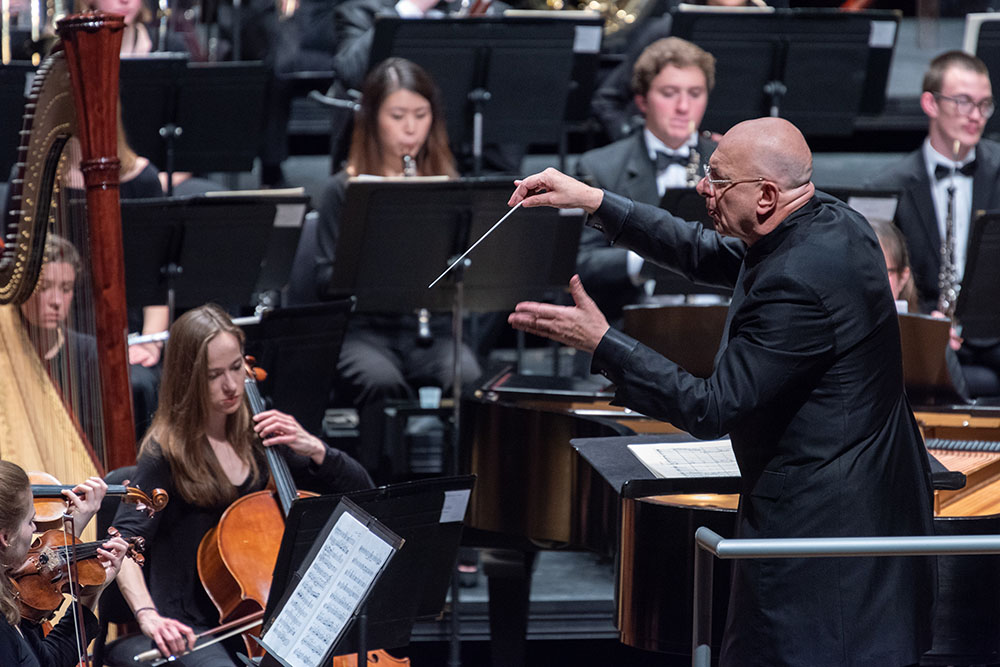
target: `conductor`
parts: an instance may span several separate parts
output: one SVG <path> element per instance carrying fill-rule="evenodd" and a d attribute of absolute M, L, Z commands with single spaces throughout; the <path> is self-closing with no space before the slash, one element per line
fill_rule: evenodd
<path fill-rule="evenodd" d="M 706 201 L 715 232 L 665 212 L 586 185 L 551 169 L 518 182 L 509 204 L 584 208 L 607 239 L 700 282 L 735 287 L 722 342 L 711 377 L 699 379 L 632 338 L 610 327 L 575 275 L 570 284 L 574 307 L 524 302 L 508 317 L 512 326 L 593 353 L 592 371 L 604 374 L 617 385 L 615 403 L 670 422 L 702 439 L 729 435 L 742 476 L 737 538 L 921 535 L 932 534 L 931 487 L 927 457 L 903 389 L 898 321 L 879 244 L 870 226 L 857 212 L 814 189 L 811 152 L 799 130 L 783 119 L 765 118 L 738 123 L 722 138 L 696 188 Z M 912 665 L 931 644 L 930 618 L 936 572 L 929 558 L 880 558 L 736 560 L 720 665 Z"/>

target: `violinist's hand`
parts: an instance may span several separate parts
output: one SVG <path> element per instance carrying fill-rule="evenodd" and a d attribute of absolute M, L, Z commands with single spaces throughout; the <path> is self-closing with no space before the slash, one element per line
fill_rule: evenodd
<path fill-rule="evenodd" d="M 105 569 L 106 574 L 105 585 L 115 579 L 120 571 L 124 559 L 128 550 L 128 544 L 121 536 L 116 536 L 109 539 L 97 548 L 97 557 L 99 561 Z"/>
<path fill-rule="evenodd" d="M 80 594 L 81 603 L 92 609 L 96 608 L 97 601 L 101 592 L 110 582 L 114 580 L 121 568 L 122 563 L 128 550 L 128 544 L 122 537 L 118 536 L 109 539 L 96 549 L 97 560 L 105 568 L 105 581 L 99 585 L 82 587 Z"/>
<path fill-rule="evenodd" d="M 157 648 L 164 657 L 183 654 L 194 647 L 196 640 L 196 636 L 192 628 L 178 620 L 161 616 L 155 608 L 149 607 L 138 610 L 137 618 L 141 631 L 154 642 Z"/>
<path fill-rule="evenodd" d="M 73 517 L 75 530 L 78 537 L 85 527 L 97 512 L 107 491 L 107 485 L 101 477 L 93 476 L 78 485 L 71 490 L 67 489 L 62 491 L 68 502 L 68 511 Z"/>
<path fill-rule="evenodd" d="M 548 168 L 541 172 L 515 181 L 516 188 L 508 202 L 509 207 L 522 202 L 524 207 L 547 206 L 558 208 L 582 208 L 589 213 L 594 213 L 603 201 L 603 190 L 589 186 L 552 168 Z"/>
<path fill-rule="evenodd" d="M 583 351 L 592 354 L 609 328 L 608 322 L 595 303 L 585 291 L 578 275 L 574 275 L 570 282 L 570 291 L 575 303 L 573 307 L 534 302 L 520 302 L 508 319 L 513 328 L 548 338 Z"/>
<path fill-rule="evenodd" d="M 322 441 L 305 430 L 294 417 L 285 413 L 271 409 L 252 416 L 255 422 L 254 430 L 261 438 L 264 445 L 269 446 L 281 444 L 288 446 L 291 450 L 301 455 L 309 457 L 316 465 L 321 465 L 326 455 L 326 448 Z"/>

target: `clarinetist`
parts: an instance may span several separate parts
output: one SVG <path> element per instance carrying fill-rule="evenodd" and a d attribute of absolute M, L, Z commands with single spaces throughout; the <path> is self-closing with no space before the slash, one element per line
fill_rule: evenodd
<path fill-rule="evenodd" d="M 331 280 L 340 226 L 349 222 L 342 217 L 349 178 L 363 174 L 386 177 L 419 176 L 457 176 L 445 129 L 444 117 L 436 86 L 424 70 L 410 61 L 391 57 L 370 72 L 363 88 L 360 109 L 356 115 L 347 167 L 332 178 L 322 194 L 319 207 L 318 242 L 311 252 L 316 269 L 309 284 L 291 284 L 293 301 L 304 302 L 321 301 Z M 361 420 L 361 450 L 358 457 L 378 478 L 391 476 L 382 455 L 383 407 L 386 399 L 414 398 L 418 387 L 431 384 L 449 390 L 452 384 L 453 341 L 450 315 L 379 313 L 353 316 L 340 356 L 335 393 L 338 401 L 349 400 L 357 407 Z M 461 363 L 463 382 L 472 383 L 480 373 L 480 367 L 472 350 L 464 346 Z"/>
<path fill-rule="evenodd" d="M 901 195 L 896 213 L 896 222 L 905 235 L 922 310 L 950 318 L 965 274 L 967 258 L 977 249 L 969 246 L 971 228 L 978 211 L 1000 209 L 1000 144 L 982 138 L 985 125 L 996 109 L 988 69 L 980 59 L 960 51 L 950 51 L 933 58 L 925 75 L 920 103 L 929 120 L 928 133 L 923 145 L 872 183 L 875 187 L 901 190 Z M 988 339 L 961 339 L 955 331 L 951 345 L 957 351 L 972 398 L 1000 395 L 1000 330 Z"/>

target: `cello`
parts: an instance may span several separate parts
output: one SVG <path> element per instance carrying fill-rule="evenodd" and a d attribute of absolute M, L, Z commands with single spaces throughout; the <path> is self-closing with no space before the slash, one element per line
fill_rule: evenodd
<path fill-rule="evenodd" d="M 265 452 L 274 487 L 238 498 L 226 509 L 215 528 L 206 533 L 199 546 L 197 557 L 198 573 L 206 592 L 219 611 L 221 623 L 225 624 L 253 616 L 262 616 L 267 603 L 273 569 L 277 559 L 286 516 L 292 503 L 298 497 L 312 494 L 297 491 L 286 461 L 275 447 L 266 447 Z M 253 415 L 267 409 L 256 384 L 262 372 L 246 366 L 245 391 Z M 396 659 L 381 650 L 368 652 L 368 665 L 409 665 L 409 659 Z M 334 667 L 356 667 L 356 658 L 352 656 L 336 656 L 334 660 Z M 248 655 L 260 655 L 259 645 L 249 638 L 251 629 L 243 635 Z"/>

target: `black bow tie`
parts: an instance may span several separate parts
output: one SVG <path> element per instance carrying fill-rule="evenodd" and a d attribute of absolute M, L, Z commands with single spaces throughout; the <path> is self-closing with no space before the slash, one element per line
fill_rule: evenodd
<path fill-rule="evenodd" d="M 976 164 L 976 160 L 973 160 L 953 170 L 958 175 L 969 177 L 973 176 Z M 934 173 L 936 180 L 941 180 L 949 176 L 952 172 L 952 167 L 939 163 L 935 166 Z"/>
<path fill-rule="evenodd" d="M 655 163 L 656 169 L 659 172 L 667 169 L 670 165 L 675 164 L 683 166 L 687 166 L 689 159 L 689 155 L 670 154 L 662 151 L 656 151 Z"/>

